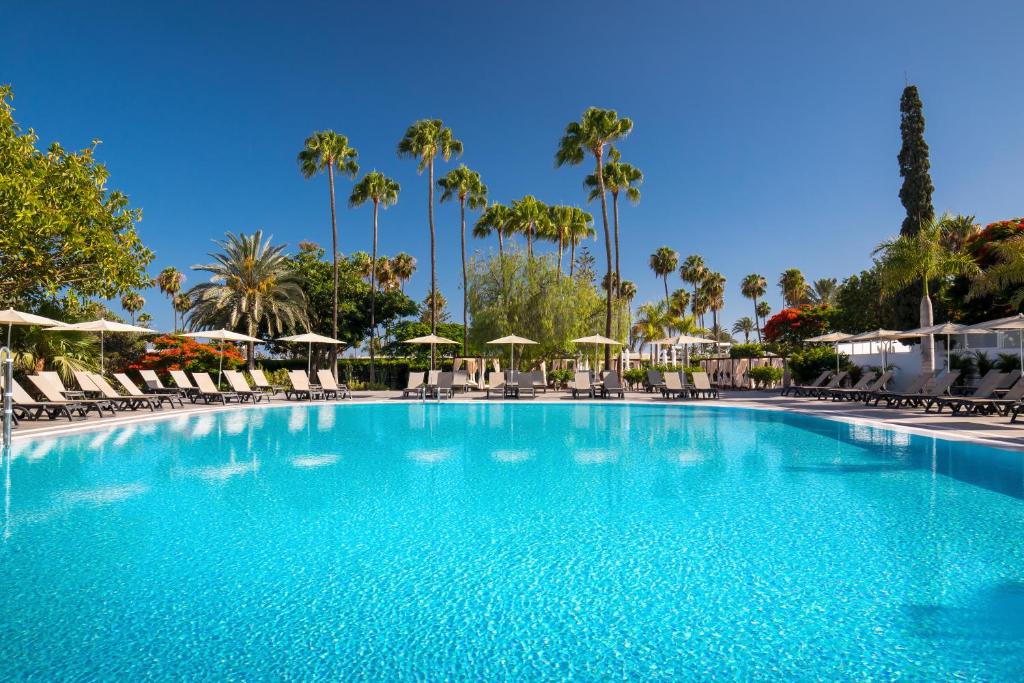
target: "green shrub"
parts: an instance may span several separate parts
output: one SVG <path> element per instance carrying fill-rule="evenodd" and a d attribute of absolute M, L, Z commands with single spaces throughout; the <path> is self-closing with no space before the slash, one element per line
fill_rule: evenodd
<path fill-rule="evenodd" d="M 1017 354 L 1007 353 L 999 353 L 995 366 L 1000 372 L 1008 373 L 1020 369 L 1020 360 Z"/>
<path fill-rule="evenodd" d="M 782 368 L 771 366 L 760 366 L 749 369 L 748 374 L 755 384 L 755 388 L 769 388 L 775 385 L 782 379 L 783 373 Z"/>
<path fill-rule="evenodd" d="M 836 354 L 833 347 L 823 346 L 817 346 L 804 349 L 793 353 L 789 358 L 789 367 L 795 383 L 807 383 L 814 380 L 821 372 L 835 369 L 837 364 Z M 839 354 L 839 365 L 841 369 L 852 370 L 851 364 L 846 354 Z"/>
<path fill-rule="evenodd" d="M 646 377 L 646 373 L 643 369 L 633 368 L 635 369 L 626 370 L 623 374 L 623 379 L 634 389 L 641 385 L 644 381 Z"/>
<path fill-rule="evenodd" d="M 554 369 L 548 372 L 547 375 L 548 379 L 556 389 L 564 387 L 573 377 L 573 372 L 567 368 L 560 369 Z"/>
<path fill-rule="evenodd" d="M 739 358 L 753 358 L 765 356 L 765 349 L 762 344 L 754 343 L 749 343 L 745 344 L 735 344 L 730 348 L 729 353 L 730 358 L 738 359 Z"/>

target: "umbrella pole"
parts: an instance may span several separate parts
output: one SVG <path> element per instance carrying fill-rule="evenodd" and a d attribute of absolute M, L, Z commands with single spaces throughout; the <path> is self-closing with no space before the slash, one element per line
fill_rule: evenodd
<path fill-rule="evenodd" d="M 7 342 L 7 348 L 10 349 L 11 347 L 11 335 L 13 323 L 9 323 L 8 327 Z"/>
<path fill-rule="evenodd" d="M 223 356 L 224 349 L 223 344 L 223 340 L 221 340 L 220 347 L 219 365 L 218 372 L 218 380 L 217 384 L 219 390 L 221 379 L 222 374 Z"/>
<path fill-rule="evenodd" d="M 103 331 L 101 329 L 101 375 L 105 375 L 105 369 L 104 348 L 104 338 L 105 336 Z"/>
<path fill-rule="evenodd" d="M 307 376 L 311 376 L 311 347 L 312 343 L 310 342 L 308 346 L 307 359 Z"/>

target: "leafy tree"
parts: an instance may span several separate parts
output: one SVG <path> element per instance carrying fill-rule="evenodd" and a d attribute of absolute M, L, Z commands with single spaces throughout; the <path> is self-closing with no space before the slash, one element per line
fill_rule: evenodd
<path fill-rule="evenodd" d="M 381 207 L 386 208 L 397 203 L 400 190 L 400 183 L 376 171 L 372 171 L 364 176 L 354 187 L 349 199 L 349 207 L 357 207 L 371 201 L 373 208 L 372 244 L 371 261 L 377 265 L 378 225 L 379 211 Z M 371 317 L 370 334 L 370 360 L 369 381 L 374 384 L 376 380 L 375 371 L 376 293 L 377 272 L 381 269 L 389 269 L 390 265 L 385 259 L 385 263 L 370 269 L 370 313 Z"/>
<path fill-rule="evenodd" d="M 699 300 L 698 291 L 699 286 L 704 280 L 708 272 L 708 269 L 702 257 L 695 254 L 687 257 L 684 261 L 680 269 L 680 276 L 683 281 L 692 285 L 693 289 L 693 296 L 691 302 L 693 309 L 693 314 L 698 316 L 698 304 Z"/>
<path fill-rule="evenodd" d="M 221 328 L 239 331 L 254 337 L 263 326 L 273 335 L 279 335 L 307 325 L 306 297 L 300 280 L 291 268 L 284 251 L 285 245 L 271 246 L 269 238 L 264 240 L 262 231 L 258 230 L 250 236 L 227 233 L 224 241 L 214 242 L 224 251 L 209 254 L 215 263 L 193 266 L 194 270 L 211 273 L 210 281 L 194 286 L 187 294 L 193 305 L 189 312 L 189 326 L 195 330 Z M 248 343 L 248 368 L 254 368 L 254 344 Z"/>
<path fill-rule="evenodd" d="M 604 180 L 604 157 L 607 146 L 626 136 L 631 132 L 633 125 L 629 118 L 619 118 L 616 111 L 590 107 L 583 114 L 581 120 L 569 123 L 561 140 L 555 158 L 556 166 L 571 165 L 578 165 L 583 162 L 586 154 L 590 153 L 595 158 L 595 175 L 598 181 L 597 188 L 601 203 L 606 252 L 607 272 L 613 271 L 611 238 L 609 228 L 606 192 Z M 612 333 L 612 293 L 609 289 L 606 294 L 606 312 L 605 335 L 609 337 Z M 611 368 L 611 348 L 605 346 L 605 366 Z"/>
<path fill-rule="evenodd" d="M 177 316 L 179 309 L 176 304 L 175 299 L 180 292 L 186 278 L 184 274 L 174 267 L 167 267 L 162 270 L 155 280 L 157 286 L 162 294 L 168 296 L 172 304 L 173 330 L 176 331 L 179 329 Z"/>
<path fill-rule="evenodd" d="M 615 271 L 621 281 L 619 234 L 619 220 L 618 201 L 620 193 L 624 192 L 633 205 L 639 203 L 641 197 L 639 187 L 643 180 L 643 173 L 637 168 L 620 160 L 621 156 L 616 148 L 610 147 L 608 151 L 608 161 L 604 166 L 604 189 L 612 195 L 614 235 L 614 251 Z M 600 190 L 596 175 L 592 174 L 585 178 L 584 185 L 591 189 L 589 200 L 592 201 L 598 197 Z M 621 292 L 617 292 L 617 296 L 621 296 Z"/>
<path fill-rule="evenodd" d="M 767 290 L 767 279 L 762 275 L 754 273 L 744 277 L 741 283 L 741 293 L 744 297 L 752 300 L 755 314 L 754 319 L 759 341 L 762 341 L 761 323 L 757 318 L 761 317 L 758 310 L 759 306 L 758 299 L 764 296 Z"/>
<path fill-rule="evenodd" d="M 781 275 L 778 284 L 781 293 L 786 307 L 794 307 L 799 306 L 808 302 L 809 287 L 801 271 L 796 268 L 791 268 L 784 271 Z"/>
<path fill-rule="evenodd" d="M 596 276 L 595 268 L 597 261 L 586 246 L 581 246 L 579 255 L 573 258 L 573 266 L 570 273 L 571 276 L 593 284 Z"/>
<path fill-rule="evenodd" d="M 669 301 L 668 275 L 674 273 L 679 264 L 679 256 L 676 251 L 666 246 L 662 246 L 655 251 L 650 257 L 649 262 L 649 266 L 656 276 L 663 279 L 666 306 Z"/>
<path fill-rule="evenodd" d="M 1002 240 L 990 242 L 987 247 L 983 263 L 986 267 L 973 282 L 967 297 L 970 302 L 987 297 L 997 297 L 998 301 L 1012 311 L 1019 309 L 1024 302 L 1024 232 Z"/>
<path fill-rule="evenodd" d="M 303 148 L 298 154 L 297 159 L 300 171 L 305 178 L 309 179 L 322 172 L 327 171 L 329 186 L 332 238 L 333 282 L 333 294 L 332 337 L 337 338 L 338 330 L 338 245 L 334 170 L 351 179 L 355 179 L 359 169 L 357 161 L 358 153 L 356 149 L 350 146 L 348 138 L 331 130 L 315 132 L 305 140 Z M 337 378 L 337 346 L 331 346 L 331 362 L 332 374 Z"/>
<path fill-rule="evenodd" d="M 60 295 L 113 298 L 148 285 L 147 267 L 154 255 L 143 245 L 134 227 L 141 218 L 141 210 L 130 208 L 127 196 L 118 190 L 108 190 L 109 171 L 94 158 L 98 140 L 84 150 L 71 153 L 55 142 L 44 153 L 37 148 L 38 136 L 31 128 L 26 134 L 14 120 L 13 95 L 10 86 L 0 86 L 0 307 L 52 299 Z"/>
<path fill-rule="evenodd" d="M 732 334 L 743 334 L 745 344 L 749 344 L 750 340 L 750 336 L 755 330 L 758 327 L 752 318 L 745 316 L 737 320 L 732 327 Z"/>
<path fill-rule="evenodd" d="M 902 144 L 898 157 L 899 169 L 903 182 L 899 194 L 900 200 L 906 212 L 901 228 L 901 234 L 905 236 L 913 236 L 934 218 L 934 209 L 932 205 L 932 194 L 934 190 L 930 174 L 929 148 L 924 138 L 925 122 L 922 103 L 916 86 L 908 85 L 903 91 L 900 104 L 900 125 Z"/>
<path fill-rule="evenodd" d="M 819 278 L 821 279 L 815 280 L 808 291 L 808 296 L 809 302 L 815 305 L 835 305 L 839 288 L 838 282 L 836 278 Z"/>
<path fill-rule="evenodd" d="M 416 122 L 409 127 L 398 144 L 397 151 L 399 158 L 412 158 L 418 160 L 418 173 L 428 170 L 428 219 L 430 235 L 431 257 L 431 293 L 437 293 L 436 264 L 436 235 L 433 210 L 434 188 L 434 163 L 437 156 L 447 162 L 453 154 L 457 156 L 463 153 L 463 143 L 453 137 L 452 130 L 444 125 L 441 119 L 424 119 Z M 431 308 L 431 333 L 436 335 L 437 314 L 436 309 Z M 431 366 L 433 367 L 436 352 L 431 352 Z"/>
<path fill-rule="evenodd" d="M 384 347 L 384 353 L 393 358 L 399 357 L 412 358 L 415 365 L 430 363 L 430 345 L 416 345 L 404 344 L 406 340 L 431 334 L 431 322 L 425 321 L 404 320 L 396 323 L 393 329 L 393 340 Z M 451 339 L 456 339 L 462 335 L 462 324 L 445 322 L 439 320 L 436 327 L 438 335 Z M 435 347 L 435 354 L 443 358 L 454 358 L 459 353 L 459 347 L 455 345 L 439 345 Z"/>
<path fill-rule="evenodd" d="M 440 202 L 444 202 L 455 199 L 459 202 L 460 212 L 461 254 L 463 281 L 463 353 L 468 355 L 468 339 L 466 330 L 468 326 L 467 316 L 468 312 L 468 278 L 466 252 L 466 226 L 465 211 L 468 206 L 472 211 L 486 206 L 488 189 L 482 182 L 479 174 L 463 164 L 452 170 L 437 182 L 442 191 Z"/>

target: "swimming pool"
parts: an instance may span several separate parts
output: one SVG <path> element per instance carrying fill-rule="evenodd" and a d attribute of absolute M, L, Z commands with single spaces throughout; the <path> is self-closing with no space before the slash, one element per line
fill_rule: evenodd
<path fill-rule="evenodd" d="M 672 405 L 390 403 L 379 405 L 301 405 L 183 417 L 73 436 L 17 443 L 6 473 L 0 604 L 0 678 L 247 679 L 314 677 L 375 680 L 627 678 L 893 679 L 1012 679 L 1024 668 L 1024 463 L 1023 454 L 775 412 Z"/>

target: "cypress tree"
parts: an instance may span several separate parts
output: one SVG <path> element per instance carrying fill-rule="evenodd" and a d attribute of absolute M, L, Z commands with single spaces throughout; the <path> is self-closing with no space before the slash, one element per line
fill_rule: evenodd
<path fill-rule="evenodd" d="M 903 182 L 899 195 L 906 212 L 901 228 L 901 235 L 914 235 L 919 231 L 921 224 L 935 217 L 931 198 L 934 188 L 930 175 L 929 148 L 924 138 L 925 120 L 923 114 L 923 106 L 916 86 L 908 85 L 903 91 L 900 104 L 901 120 L 900 124 L 902 144 L 898 157 L 900 172 Z"/>

